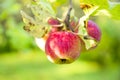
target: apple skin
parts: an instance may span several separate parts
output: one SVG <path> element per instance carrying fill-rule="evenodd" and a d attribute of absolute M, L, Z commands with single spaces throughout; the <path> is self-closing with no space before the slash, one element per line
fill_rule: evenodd
<path fill-rule="evenodd" d="M 46 54 L 48 58 L 48 60 L 49 60 L 54 63 L 59 64 L 66 64 L 71 63 L 76 60 L 79 56 L 81 51 L 81 45 L 80 41 L 79 36 L 71 32 L 65 31 L 58 31 L 60 32 L 55 32 L 51 33 L 46 42 L 45 49 Z"/>
<path fill-rule="evenodd" d="M 49 33 L 47 33 L 44 37 L 40 38 L 35 38 L 35 41 L 37 45 L 41 50 L 45 52 L 45 47 L 46 41 L 51 33 L 60 31 L 60 28 L 54 27 L 53 26 Z"/>
<path fill-rule="evenodd" d="M 86 30 L 87 28 L 88 35 L 95 39 L 95 40 L 99 42 L 101 38 L 101 31 L 97 24 L 94 22 L 90 20 L 89 20 L 87 24 Z"/>

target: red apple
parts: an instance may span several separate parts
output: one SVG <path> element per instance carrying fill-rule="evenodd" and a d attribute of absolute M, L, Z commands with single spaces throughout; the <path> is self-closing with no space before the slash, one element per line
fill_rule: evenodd
<path fill-rule="evenodd" d="M 97 42 L 99 42 L 101 38 L 101 31 L 97 24 L 94 22 L 90 20 L 87 22 L 87 24 L 86 29 L 89 36 L 91 37 Z M 98 46 L 97 45 L 96 43 L 92 43 L 94 44 L 92 45 L 91 46 L 88 50 L 94 49 Z M 82 51 L 87 51 L 84 44 L 83 46 L 82 44 Z"/>
<path fill-rule="evenodd" d="M 97 42 L 99 42 L 101 38 L 101 31 L 97 24 L 94 22 L 90 20 L 88 20 L 86 28 L 87 32 L 89 36 L 86 36 L 86 39 L 89 38 L 87 39 L 92 38 Z M 84 41 L 81 41 L 82 45 L 82 52 L 83 52 L 94 49 L 97 47 L 97 44 L 95 43 L 94 42 L 92 46 L 91 44 L 91 46 L 88 50 L 86 49 Z"/>
<path fill-rule="evenodd" d="M 76 60 L 79 56 L 81 51 L 81 43 L 78 35 L 75 34 L 71 32 L 65 31 L 58 31 L 60 32 L 55 32 L 51 33 L 46 42 L 45 49 L 46 54 L 49 60 L 54 63 L 60 64 L 64 64 L 71 63 Z"/>
<path fill-rule="evenodd" d="M 101 31 L 97 24 L 94 22 L 90 20 L 89 20 L 87 24 L 86 30 L 87 28 L 88 35 L 95 39 L 96 41 L 100 41 L 101 37 Z"/>
<path fill-rule="evenodd" d="M 53 27 L 58 27 L 55 25 L 60 25 L 60 21 L 58 19 L 54 18 L 49 18 L 47 22 L 49 22 L 47 23 Z"/>

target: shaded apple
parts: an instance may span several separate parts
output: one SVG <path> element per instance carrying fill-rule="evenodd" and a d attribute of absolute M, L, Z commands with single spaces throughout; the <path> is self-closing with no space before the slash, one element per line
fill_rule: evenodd
<path fill-rule="evenodd" d="M 46 42 L 45 49 L 46 54 L 49 60 L 54 63 L 60 64 L 64 64 L 71 63 L 76 60 L 79 56 L 81 51 L 81 45 L 80 40 L 78 36 L 78 35 L 75 34 L 71 32 L 65 31 L 58 31 L 60 32 L 55 32 L 51 33 Z"/>

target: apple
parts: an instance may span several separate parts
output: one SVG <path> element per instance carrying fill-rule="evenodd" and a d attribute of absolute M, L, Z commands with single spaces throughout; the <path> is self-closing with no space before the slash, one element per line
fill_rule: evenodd
<path fill-rule="evenodd" d="M 89 36 L 93 38 L 97 41 L 100 41 L 101 37 L 101 31 L 97 24 L 91 20 L 88 20 L 87 23 L 86 29 Z M 71 27 L 75 30 L 76 34 L 78 31 L 77 24 L 79 23 L 72 20 L 70 23 Z"/>
<path fill-rule="evenodd" d="M 90 20 L 89 20 L 87 24 L 86 30 L 87 30 L 89 36 L 93 38 L 97 41 L 100 41 L 101 37 L 101 31 L 97 24 L 94 22 Z"/>
<path fill-rule="evenodd" d="M 98 44 L 101 38 L 101 31 L 97 24 L 91 20 L 88 20 L 87 23 L 86 29 L 89 36 L 88 38 L 89 40 L 89 37 L 93 38 Z M 82 52 L 83 52 L 87 51 L 85 47 L 85 43 L 83 43 L 82 46 Z M 87 49 L 90 50 L 95 49 L 97 46 L 97 44 L 92 44 L 94 45 L 90 47 L 92 48 Z M 87 38 L 86 37 L 86 39 L 87 39 Z"/>
<path fill-rule="evenodd" d="M 47 23 L 53 27 L 57 27 L 57 25 L 60 25 L 60 21 L 56 18 L 51 18 L 53 17 L 49 18 L 47 22 L 49 22 Z"/>
<path fill-rule="evenodd" d="M 91 39 L 94 39 L 96 42 L 99 42 L 101 38 L 101 31 L 97 24 L 91 20 L 88 20 L 86 25 L 86 30 L 88 34 L 88 36 L 83 36 L 84 37 L 84 39 L 90 39 L 91 38 Z M 91 48 L 88 49 L 88 50 L 85 48 L 85 44 L 84 41 L 80 38 L 81 46 L 82 46 L 82 49 L 81 52 L 84 52 L 96 48 L 97 46 L 96 44 L 92 46 Z M 76 23 L 76 22 L 72 20 L 70 23 L 70 24 L 72 28 L 75 29 L 75 33 L 78 33 L 78 28 L 76 28 L 76 27 L 78 23 Z M 75 28 L 76 28 L 76 29 Z"/>
<path fill-rule="evenodd" d="M 57 31 L 59 32 L 54 32 L 50 34 L 46 42 L 45 47 L 45 51 L 48 58 L 51 62 L 58 64 L 66 64 L 71 63 L 76 60 L 79 56 L 81 51 L 81 43 L 78 35 L 74 34 L 73 32 L 67 31 Z"/>

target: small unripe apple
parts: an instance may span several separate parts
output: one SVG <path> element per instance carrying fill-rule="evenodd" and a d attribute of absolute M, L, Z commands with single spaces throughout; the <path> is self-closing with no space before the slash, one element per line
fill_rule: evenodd
<path fill-rule="evenodd" d="M 65 31 L 60 31 L 58 32 L 54 32 L 50 34 L 46 42 L 45 49 L 46 54 L 49 60 L 54 63 L 60 64 L 64 64 L 71 63 L 76 60 L 79 56 L 81 51 L 81 43 L 78 35 L 75 34 L 71 32 Z"/>
<path fill-rule="evenodd" d="M 94 22 L 90 20 L 89 20 L 87 24 L 87 27 L 86 28 L 89 36 L 93 38 L 97 41 L 100 41 L 101 37 L 101 31 L 97 24 Z"/>

